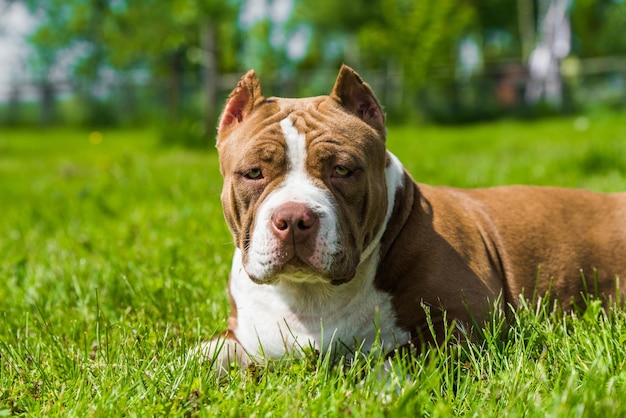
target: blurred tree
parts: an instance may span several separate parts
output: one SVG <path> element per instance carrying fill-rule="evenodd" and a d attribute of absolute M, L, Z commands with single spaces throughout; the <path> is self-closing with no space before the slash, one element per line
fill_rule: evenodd
<path fill-rule="evenodd" d="M 518 29 L 521 45 L 522 57 L 523 61 L 527 61 L 532 51 L 535 47 L 536 37 L 536 24 L 537 20 L 536 15 L 536 6 L 534 0 L 517 0 Z"/>
<path fill-rule="evenodd" d="M 30 65 L 38 87 L 40 96 L 40 123 L 43 125 L 51 125 L 55 120 L 55 92 L 54 83 L 52 79 L 52 72 L 54 68 L 60 48 L 52 42 L 45 41 L 37 46 L 35 54 L 30 59 Z"/>
<path fill-rule="evenodd" d="M 624 33 L 626 26 L 626 2 L 619 0 L 576 0 L 573 5 L 571 13 L 572 25 L 574 36 L 574 53 L 582 57 L 594 57 L 606 55 L 622 55 L 626 53 L 626 37 Z"/>
<path fill-rule="evenodd" d="M 440 73 L 437 69 L 442 66 L 454 67 L 458 56 L 457 44 L 474 18 L 474 11 L 465 1 L 459 0 L 418 1 L 400 0 L 380 0 L 381 18 L 377 21 L 371 21 L 359 33 L 359 45 L 364 57 L 375 60 L 384 65 L 392 59 L 403 71 L 405 86 L 414 89 L 423 86 L 429 75 Z"/>
<path fill-rule="evenodd" d="M 525 62 L 536 41 L 537 23 L 547 0 L 346 0 L 339 3 L 329 0 L 174 0 L 10 0 L 24 2 L 38 17 L 38 26 L 31 38 L 35 53 L 31 63 L 39 81 L 42 98 L 42 120 L 50 121 L 54 115 L 54 91 L 52 82 L 55 74 L 71 74 L 72 81 L 82 88 L 82 98 L 96 119 L 107 115 L 94 88 L 106 77 L 132 85 L 137 73 L 152 78 L 151 88 L 166 85 L 167 118 L 163 118 L 168 137 L 194 142 L 194 138 L 213 135 L 218 109 L 218 81 L 222 73 L 239 71 L 239 62 L 279 81 L 282 92 L 297 94 L 310 93 L 313 82 L 298 89 L 284 80 L 297 80 L 294 71 L 327 67 L 336 69 L 343 61 L 364 71 L 376 71 L 378 76 L 370 78 L 387 104 L 402 112 L 411 108 L 406 101 L 424 97 L 428 88 L 439 102 L 453 102 L 460 93 L 459 83 L 469 81 L 458 73 L 462 45 L 469 45 L 480 64 L 472 75 L 483 69 L 492 78 L 496 72 L 492 68 L 513 60 Z M 626 0 L 572 0 L 572 21 L 575 37 L 574 52 L 584 57 L 626 53 L 626 38 L 622 34 L 626 21 Z M 189 116 L 189 92 L 185 85 L 203 82 L 202 100 L 204 125 L 198 127 L 199 114 Z M 123 114 L 134 109 L 130 99 L 125 109 L 115 111 Z M 129 87 L 121 93 L 133 96 Z"/>
<path fill-rule="evenodd" d="M 246 0 L 242 5 L 239 18 L 243 42 L 239 56 L 239 60 L 245 68 L 253 68 L 267 80 L 273 80 L 275 84 L 267 89 L 281 95 L 308 94 L 307 88 L 302 88 L 302 74 L 296 75 L 296 70 L 303 67 L 300 64 L 305 55 L 310 39 L 310 31 L 308 23 L 298 18 L 298 12 L 294 13 L 294 9 L 296 0 Z M 301 88 L 296 91 L 296 80 L 300 80 Z M 319 68 L 319 62 L 310 68 Z"/>
<path fill-rule="evenodd" d="M 128 0 L 111 9 L 111 17 L 105 23 L 103 40 L 110 49 L 111 62 L 115 66 L 132 68 L 142 64 L 148 66 L 154 74 L 166 76 L 170 80 L 169 92 L 170 112 L 176 116 L 181 110 L 184 78 L 186 73 L 200 72 L 204 83 L 205 131 L 212 136 L 215 124 L 219 74 L 223 71 L 232 71 L 236 66 L 237 37 L 235 25 L 237 1 L 207 0 L 174 0 L 166 2 L 155 0 Z"/>
<path fill-rule="evenodd" d="M 272 21 L 270 17 L 265 17 L 251 24 L 246 28 L 245 33 L 246 41 L 241 52 L 241 59 L 245 66 L 249 68 L 254 68 L 258 73 L 263 75 L 268 78 L 278 75 L 281 69 L 289 65 L 288 59 L 285 55 L 281 45 L 274 45 L 271 40 L 272 38 L 272 31 L 275 30 L 276 24 Z"/>
<path fill-rule="evenodd" d="M 205 85 L 204 104 L 204 134 L 212 136 L 217 115 L 217 84 L 220 71 L 232 71 L 236 65 L 237 37 L 234 21 L 236 17 L 238 0 L 123 0 L 112 2 L 105 0 L 68 1 L 64 0 L 24 0 L 39 18 L 39 25 L 30 40 L 39 56 L 53 56 L 49 61 L 54 62 L 62 52 L 72 60 L 73 77 L 90 87 L 100 78 L 105 70 L 114 70 L 119 78 L 134 70 L 143 68 L 156 79 L 164 78 L 168 80 L 168 97 L 170 122 L 180 119 L 182 112 L 183 83 L 186 77 L 200 77 Z"/>
<path fill-rule="evenodd" d="M 68 41 L 66 37 L 57 32 L 63 31 L 62 26 L 63 22 L 57 20 L 53 20 L 32 35 L 29 40 L 32 45 L 34 50 L 28 61 L 32 73 L 38 86 L 40 93 L 40 124 L 47 125 L 53 123 L 55 118 L 55 92 L 53 78 L 53 73 L 59 59 Z M 32 6 L 32 2 L 25 0 L 26 6 Z"/>
<path fill-rule="evenodd" d="M 451 67 L 455 65 L 458 54 L 456 49 L 458 42 L 474 18 L 474 10 L 468 2 L 461 0 L 373 0 L 342 0 L 340 7 L 334 0 L 319 0 L 314 4 L 298 0 L 296 12 L 297 20 L 311 26 L 314 32 L 307 59 L 302 62 L 302 66 L 313 66 L 320 62 L 335 66 L 342 62 L 388 73 L 400 74 L 404 92 L 413 93 L 402 97 L 414 96 L 425 84 L 429 75 L 442 73 L 437 69 L 442 66 Z"/>
<path fill-rule="evenodd" d="M 301 66 L 307 68 L 317 66 L 321 63 L 335 67 L 344 61 L 356 65 L 360 58 L 358 40 L 361 32 L 366 31 L 368 27 L 376 25 L 383 25 L 382 12 L 382 3 L 386 0 L 344 0 L 340 4 L 332 0 L 319 0 L 313 4 L 304 0 L 296 0 L 294 18 L 292 24 L 295 26 L 303 24 L 311 27 L 313 31 L 306 58 L 302 61 Z"/>
<path fill-rule="evenodd" d="M 473 27 L 474 31 L 482 41 L 483 53 L 487 61 L 500 59 L 504 57 L 511 58 L 522 58 L 527 57 L 535 46 L 535 31 L 536 19 L 534 15 L 534 0 L 518 0 L 516 6 L 512 6 L 511 0 L 473 0 L 472 5 L 476 17 Z"/>

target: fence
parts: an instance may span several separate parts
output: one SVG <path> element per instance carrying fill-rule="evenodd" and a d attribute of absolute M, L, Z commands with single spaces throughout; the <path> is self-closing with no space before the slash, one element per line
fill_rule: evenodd
<path fill-rule="evenodd" d="M 198 76 L 190 75 L 173 83 L 170 78 L 143 82 L 133 82 L 111 79 L 107 82 L 87 86 L 66 80 L 44 83 L 31 82 L 13 85 L 0 91 L 0 125 L 67 123 L 93 125 L 127 125 L 149 123 L 167 118 L 201 124 L 203 114 L 203 85 Z M 387 71 L 362 71 L 362 75 L 373 88 L 391 120 L 401 120 L 415 117 L 447 123 L 456 123 L 488 119 L 506 115 L 527 115 L 537 111 L 523 99 L 528 79 L 527 71 L 521 63 L 512 61 L 487 65 L 480 75 L 467 78 L 456 77 L 452 69 L 444 68 L 433 73 L 426 84 L 416 93 L 404 87 L 402 73 Z M 584 60 L 567 59 L 562 65 L 564 88 L 562 105 L 551 112 L 568 112 L 587 109 L 596 106 L 622 107 L 626 106 L 626 57 L 604 57 Z M 301 73 L 288 79 L 260 73 L 264 92 L 268 95 L 288 97 L 327 94 L 331 89 L 337 69 Z M 225 98 L 236 85 L 241 74 L 226 74 L 220 76 L 218 84 L 220 100 Z"/>

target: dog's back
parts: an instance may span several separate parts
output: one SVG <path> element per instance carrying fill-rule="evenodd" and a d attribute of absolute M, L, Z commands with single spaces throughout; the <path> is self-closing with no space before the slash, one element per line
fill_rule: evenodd
<path fill-rule="evenodd" d="M 616 288 L 625 290 L 626 270 L 626 193 L 603 194 L 589 191 L 547 187 L 513 186 L 453 192 L 459 194 L 460 202 L 467 198 L 468 209 L 483 213 L 490 239 L 497 243 L 497 255 L 502 264 L 507 299 L 515 303 L 518 295 L 523 294 L 530 298 L 535 293 L 540 296 L 549 291 L 551 296 L 558 299 L 567 307 L 571 301 L 578 301 L 582 292 L 598 292 L 606 296 L 615 296 Z"/>
<path fill-rule="evenodd" d="M 520 294 L 527 298 L 548 296 L 559 301 L 565 309 L 580 303 L 586 293 L 596 293 L 606 300 L 613 299 L 624 291 L 626 274 L 626 193 L 604 194 L 587 191 L 545 187 L 511 186 L 480 189 L 459 189 L 406 183 L 400 192 L 403 206 L 411 206 L 411 211 L 396 212 L 390 221 L 388 233 L 383 238 L 383 251 L 377 282 L 381 288 L 393 294 L 399 324 L 406 329 L 417 330 L 419 337 L 428 339 L 432 329 L 442 337 L 446 323 L 444 316 L 470 325 L 486 319 L 496 300 L 502 305 L 518 306 Z M 430 320 L 420 306 L 429 308 Z"/>

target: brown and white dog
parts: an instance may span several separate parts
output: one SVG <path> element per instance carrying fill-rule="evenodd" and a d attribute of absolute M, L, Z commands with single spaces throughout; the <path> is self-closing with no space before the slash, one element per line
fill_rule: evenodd
<path fill-rule="evenodd" d="M 230 278 L 231 312 L 226 333 L 204 344 L 201 351 L 222 366 L 235 359 L 241 362 L 277 357 L 306 348 L 327 351 L 339 347 L 368 351 L 376 340 L 385 350 L 422 341 L 430 336 L 425 311 L 429 310 L 435 332 L 443 333 L 445 317 L 471 325 L 484 319 L 493 304 L 517 306 L 520 296 L 549 293 L 566 307 L 576 302 L 587 287 L 610 297 L 620 293 L 626 279 L 626 193 L 605 194 L 569 189 L 516 186 L 466 190 L 415 183 L 397 158 L 385 149 L 384 115 L 370 88 L 353 69 L 342 67 L 330 96 L 294 99 L 264 97 L 254 71 L 245 74 L 227 102 L 219 124 L 217 144 L 224 183 L 221 197 L 224 213 L 236 245 Z"/>

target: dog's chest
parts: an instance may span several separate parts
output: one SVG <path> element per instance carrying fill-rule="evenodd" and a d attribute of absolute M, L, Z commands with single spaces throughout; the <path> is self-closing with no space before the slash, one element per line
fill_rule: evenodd
<path fill-rule="evenodd" d="M 356 279 L 345 285 L 335 286 L 325 283 L 298 283 L 256 284 L 249 279 L 242 267 L 240 250 L 236 250 L 233 260 L 230 288 L 237 311 L 237 325 L 234 331 L 238 341 L 250 355 L 271 358 L 276 358 L 288 353 L 298 354 L 307 349 L 324 351 L 342 349 L 348 354 L 356 348 L 366 352 L 375 344 L 381 344 L 385 351 L 409 341 L 408 333 L 396 326 L 395 314 L 390 295 L 375 288 L 373 283 L 376 259 L 361 264 Z"/>

